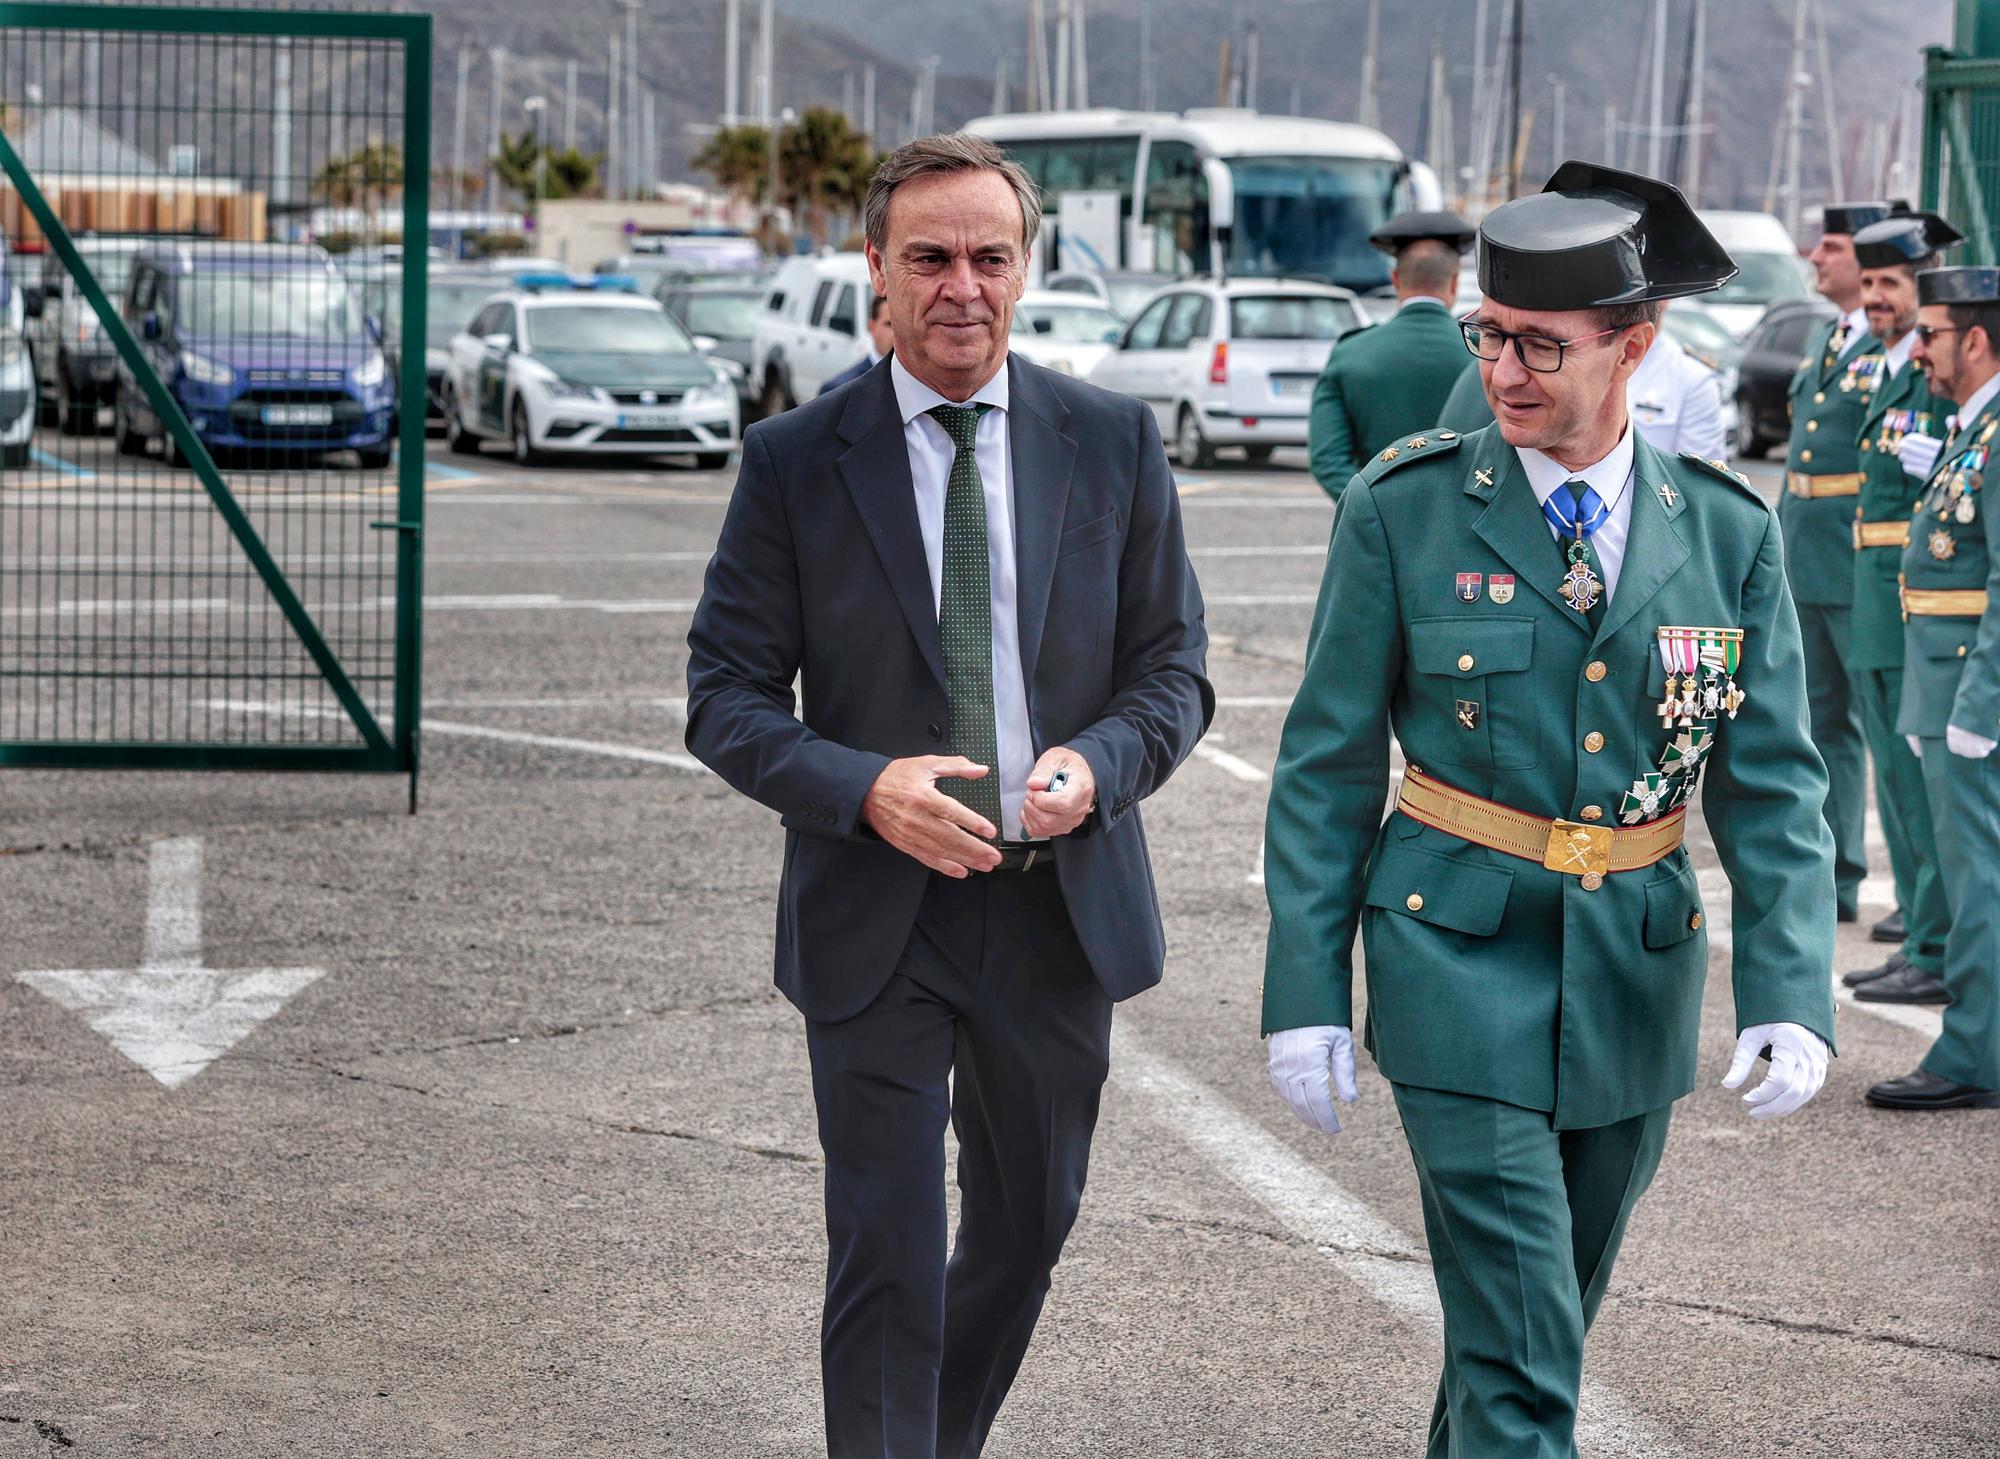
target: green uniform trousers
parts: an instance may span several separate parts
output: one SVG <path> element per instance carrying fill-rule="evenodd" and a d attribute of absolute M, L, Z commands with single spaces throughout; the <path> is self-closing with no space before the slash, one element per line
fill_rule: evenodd
<path fill-rule="evenodd" d="M 1437 1459 L 1572 1459 L 1584 1335 L 1598 1311 L 1630 1212 L 1658 1170 L 1672 1105 L 1601 1127 L 1555 1131 L 1549 1114 L 1477 1097 L 1395 1083 L 1393 1091 L 1418 1173 L 1428 1244 L 1444 1316 L 1445 1356 L 1426 1456 Z"/>
<path fill-rule="evenodd" d="M 1952 919 L 1942 978 L 1953 1002 L 1943 1012 L 1943 1032 L 1922 1061 L 1922 1069 L 1941 1078 L 1986 1089 L 2000 1089 L 2000 752 L 1981 761 L 1950 754 L 1942 737 L 1923 737 L 1922 763 Z"/>
<path fill-rule="evenodd" d="M 1837 906 L 1842 917 L 1851 917 L 1857 910 L 1859 887 L 1867 872 L 1864 823 L 1867 762 L 1860 715 L 1846 663 L 1850 613 L 1849 605 L 1797 603 L 1807 674 L 1813 740 L 1824 761 L 1830 782 L 1824 815 L 1834 836 Z"/>
<path fill-rule="evenodd" d="M 1934 976 L 1943 970 L 1950 914 L 1922 766 L 1895 727 L 1902 691 L 1901 669 L 1871 669 L 1849 671 L 1874 767 L 1877 808 L 1886 842 L 1898 904 L 1904 913 L 1906 932 L 1901 951 L 1915 965 Z"/>

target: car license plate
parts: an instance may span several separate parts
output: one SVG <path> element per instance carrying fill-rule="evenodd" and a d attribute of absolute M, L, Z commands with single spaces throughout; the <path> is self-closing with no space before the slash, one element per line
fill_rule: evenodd
<path fill-rule="evenodd" d="M 618 418 L 618 429 L 655 429 L 672 427 L 679 424 L 677 412 L 669 411 L 640 411 L 621 414 Z"/>
<path fill-rule="evenodd" d="M 1300 375 L 1283 375 L 1270 378 L 1274 396 L 1281 398 L 1298 398 L 1306 396 L 1310 393 L 1313 382 L 1312 377 Z"/>
<path fill-rule="evenodd" d="M 264 424 L 275 426 L 317 426 L 330 425 L 334 419 L 331 405 L 310 404 L 306 405 L 274 405 L 263 407 L 262 420 Z"/>

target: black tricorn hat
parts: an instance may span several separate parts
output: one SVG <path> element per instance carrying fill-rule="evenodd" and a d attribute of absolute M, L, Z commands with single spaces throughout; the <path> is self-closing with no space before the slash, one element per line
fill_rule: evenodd
<path fill-rule="evenodd" d="M 1487 215 L 1479 230 L 1478 274 L 1481 291 L 1489 298 L 1508 307 L 1544 311 L 1563 311 L 1667 299 L 1713 290 L 1739 271 L 1675 186 L 1655 178 L 1571 160 L 1557 169 L 1541 193 L 1508 201 Z"/>
<path fill-rule="evenodd" d="M 1901 265 L 1921 265 L 1943 249 L 1963 241 L 1965 236 L 1939 215 L 1932 213 L 1915 213 L 1905 216 L 1895 216 L 1867 226 L 1853 236 L 1853 246 L 1860 268 L 1873 269 Z"/>
<path fill-rule="evenodd" d="M 1462 254 L 1470 247 L 1478 232 L 1473 224 L 1455 212 L 1441 209 L 1437 211 L 1407 211 L 1392 217 L 1370 236 L 1369 243 L 1381 251 L 1393 254 L 1404 246 L 1422 240 L 1436 240 L 1450 245 Z"/>
<path fill-rule="evenodd" d="M 1823 208 L 1823 234 L 1854 234 L 1871 225 L 1892 217 L 1907 216 L 1912 212 L 1907 201 L 1899 200 L 1875 200 L 1829 204 Z"/>
<path fill-rule="evenodd" d="M 1956 266 L 1924 270 L 1917 274 L 1919 304 L 1926 305 L 1981 304 L 2000 302 L 2000 268 L 1989 266 Z"/>

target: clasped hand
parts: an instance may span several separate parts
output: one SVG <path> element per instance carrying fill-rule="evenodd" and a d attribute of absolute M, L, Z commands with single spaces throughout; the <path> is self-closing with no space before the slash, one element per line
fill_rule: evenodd
<path fill-rule="evenodd" d="M 919 756 L 893 760 L 883 769 L 859 808 L 861 820 L 886 842 L 932 869 L 956 878 L 997 868 L 1001 855 L 991 844 L 1001 833 L 989 820 L 938 788 L 939 780 L 957 778 L 977 781 L 993 771 L 961 756 Z M 1062 745 L 1044 752 L 1028 778 L 1022 813 L 1022 831 L 1031 838 L 1044 839 L 1067 835 L 1082 823 L 1096 803 L 1096 783 L 1088 763 L 1076 752 Z M 1067 781 L 1059 791 L 1048 788 L 1057 771 L 1067 772 Z"/>

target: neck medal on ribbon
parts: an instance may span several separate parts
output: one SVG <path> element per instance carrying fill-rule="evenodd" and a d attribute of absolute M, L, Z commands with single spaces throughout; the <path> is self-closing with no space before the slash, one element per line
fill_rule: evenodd
<path fill-rule="evenodd" d="M 1638 778 L 1619 805 L 1621 822 L 1630 825 L 1648 821 L 1683 806 L 1694 792 L 1701 766 L 1712 749 L 1718 718 L 1734 718 L 1747 697 L 1733 678 L 1739 667 L 1744 633 L 1743 629 L 1663 626 L 1655 631 L 1666 676 L 1664 696 L 1657 710 L 1663 728 L 1680 730 L 1661 753 L 1657 769 Z"/>

